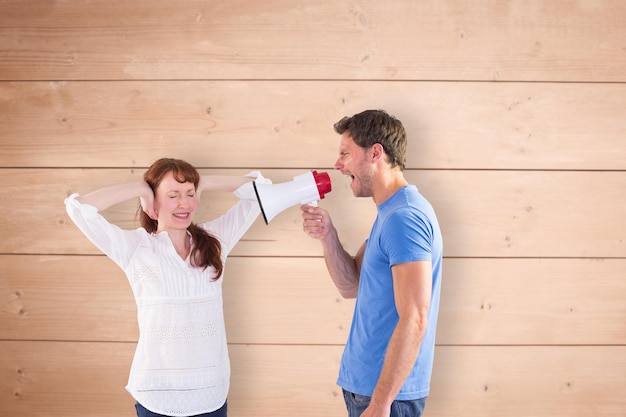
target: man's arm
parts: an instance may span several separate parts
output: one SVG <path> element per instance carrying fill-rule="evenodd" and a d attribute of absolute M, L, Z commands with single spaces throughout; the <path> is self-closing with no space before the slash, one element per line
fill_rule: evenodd
<path fill-rule="evenodd" d="M 304 221 L 304 230 L 310 237 L 319 239 L 322 244 L 325 262 L 330 275 L 336 287 L 344 298 L 355 298 L 358 290 L 360 269 L 365 248 L 365 242 L 354 257 L 343 248 L 333 224 L 327 211 L 320 208 L 304 204 L 301 208 Z"/>
<path fill-rule="evenodd" d="M 383 368 L 372 397 L 370 405 L 361 416 L 370 417 L 389 416 L 391 404 L 396 397 L 413 367 L 418 355 L 421 343 L 428 324 L 428 313 L 430 305 L 432 285 L 432 265 L 430 261 L 416 261 L 396 265 L 392 267 L 396 308 L 399 315 L 399 321 L 392 335 L 385 358 Z"/>

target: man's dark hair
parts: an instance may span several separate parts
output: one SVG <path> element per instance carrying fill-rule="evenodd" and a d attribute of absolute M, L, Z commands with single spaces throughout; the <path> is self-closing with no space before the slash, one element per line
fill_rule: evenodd
<path fill-rule="evenodd" d="M 388 157 L 388 161 L 392 167 L 398 166 L 403 171 L 406 163 L 406 156 L 407 142 L 405 129 L 400 121 L 383 110 L 367 110 L 349 117 L 345 117 L 333 125 L 337 133 L 341 135 L 347 132 L 356 144 L 362 148 L 368 149 L 377 143 L 381 144 L 385 152 Z"/>

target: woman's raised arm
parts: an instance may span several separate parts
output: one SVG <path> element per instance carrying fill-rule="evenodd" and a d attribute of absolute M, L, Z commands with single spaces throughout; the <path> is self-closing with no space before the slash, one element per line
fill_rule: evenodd
<path fill-rule="evenodd" d="M 116 204 L 135 198 L 140 198 L 143 210 L 152 218 L 154 214 L 154 193 L 148 184 L 144 181 L 136 182 L 111 186 L 99 189 L 80 196 L 77 199 L 80 203 L 92 205 L 100 211 L 104 210 Z"/>

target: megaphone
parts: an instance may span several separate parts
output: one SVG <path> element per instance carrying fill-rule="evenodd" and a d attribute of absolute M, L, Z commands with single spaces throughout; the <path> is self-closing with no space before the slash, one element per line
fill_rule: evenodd
<path fill-rule="evenodd" d="M 325 197 L 325 194 L 331 191 L 331 183 L 329 175 L 325 172 L 319 173 L 314 170 L 294 177 L 292 181 L 275 184 L 257 184 L 253 182 L 255 192 L 266 226 L 278 214 L 284 210 L 296 204 L 310 204 L 316 202 Z"/>

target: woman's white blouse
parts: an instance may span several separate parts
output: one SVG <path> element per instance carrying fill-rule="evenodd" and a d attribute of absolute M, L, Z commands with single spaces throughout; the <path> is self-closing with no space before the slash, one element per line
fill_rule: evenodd
<path fill-rule="evenodd" d="M 145 229 L 125 230 L 108 222 L 93 206 L 79 203 L 75 193 L 65 200 L 67 214 L 89 240 L 116 263 L 127 274 L 137 305 L 140 334 L 126 388 L 137 401 L 150 410 L 159 414 L 175 416 L 187 416 L 211 412 L 221 407 L 226 400 L 229 388 L 230 370 L 222 302 L 222 278 L 213 282 L 215 271 L 212 267 L 204 269 L 195 267 L 178 255 L 166 232 L 150 235 Z M 222 260 L 225 264 L 228 254 L 261 213 L 257 201 L 243 199 L 236 203 L 227 213 L 212 221 L 198 225 L 218 238 L 222 246 Z"/>

